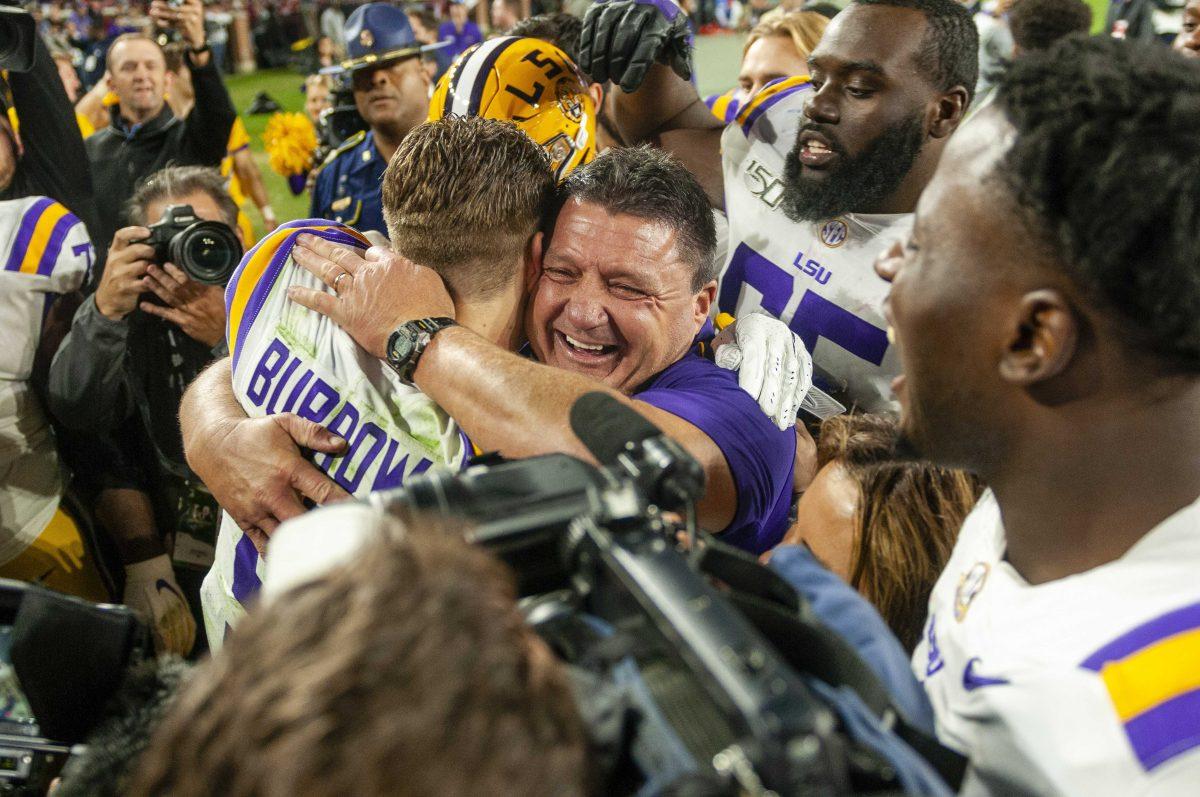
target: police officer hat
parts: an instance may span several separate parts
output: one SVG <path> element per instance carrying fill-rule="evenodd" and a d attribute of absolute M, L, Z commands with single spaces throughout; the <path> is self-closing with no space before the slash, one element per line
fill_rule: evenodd
<path fill-rule="evenodd" d="M 321 69 L 319 73 L 337 75 L 354 72 L 364 68 L 377 66 L 387 61 L 414 56 L 420 53 L 448 46 L 451 42 L 447 40 L 425 45 L 418 41 L 405 11 L 386 3 L 368 3 L 357 8 L 346 21 L 344 30 L 347 58 L 338 64 Z"/>

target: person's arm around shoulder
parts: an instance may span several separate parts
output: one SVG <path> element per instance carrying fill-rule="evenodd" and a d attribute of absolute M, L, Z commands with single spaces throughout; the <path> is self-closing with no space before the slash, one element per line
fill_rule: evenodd
<path fill-rule="evenodd" d="M 413 376 L 415 385 L 453 418 L 476 446 L 514 459 L 550 453 L 567 453 L 592 462 L 592 456 L 570 429 L 569 416 L 572 405 L 585 393 L 601 390 L 640 413 L 687 449 L 706 471 L 706 494 L 697 508 L 701 524 L 718 531 L 726 529 L 736 513 L 737 497 L 732 474 L 720 447 L 705 433 L 680 417 L 643 402 L 635 401 L 587 377 L 542 365 L 502 349 L 463 327 L 452 326 L 437 333 L 420 358 Z M 405 322 L 421 318 L 454 317 L 455 309 L 438 274 L 376 247 L 367 251 L 366 257 L 313 236 L 301 236 L 293 253 L 294 261 L 331 286 L 342 272 L 352 276 L 340 284 L 338 295 L 293 287 L 288 290 L 292 300 L 332 319 L 371 355 L 384 360 L 389 333 Z"/>

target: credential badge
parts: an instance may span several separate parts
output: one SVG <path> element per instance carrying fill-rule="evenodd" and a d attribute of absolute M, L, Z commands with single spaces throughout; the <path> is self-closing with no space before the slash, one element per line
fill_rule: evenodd
<path fill-rule="evenodd" d="M 360 46 L 370 49 L 374 44 L 374 37 L 372 31 L 369 29 L 365 28 L 361 30 L 358 38 Z"/>
<path fill-rule="evenodd" d="M 825 223 L 820 230 L 820 239 L 827 247 L 836 248 L 842 245 L 846 240 L 848 236 L 848 226 L 846 222 L 838 217 Z"/>
<path fill-rule="evenodd" d="M 982 591 L 990 571 L 990 566 L 984 562 L 977 562 L 961 577 L 956 591 L 954 612 L 956 621 L 962 622 L 971 604 L 977 595 Z"/>

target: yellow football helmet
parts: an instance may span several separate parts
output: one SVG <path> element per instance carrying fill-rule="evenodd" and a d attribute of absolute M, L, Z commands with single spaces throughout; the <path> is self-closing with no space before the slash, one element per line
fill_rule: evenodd
<path fill-rule="evenodd" d="M 467 50 L 456 60 L 438 82 L 432 97 L 428 119 L 432 121 L 450 115 L 473 116 L 512 121 L 547 151 L 557 180 L 562 180 L 576 167 L 590 161 L 595 155 L 595 108 L 584 79 L 576 66 L 561 49 L 543 40 L 531 38 L 505 37 L 486 41 Z"/>

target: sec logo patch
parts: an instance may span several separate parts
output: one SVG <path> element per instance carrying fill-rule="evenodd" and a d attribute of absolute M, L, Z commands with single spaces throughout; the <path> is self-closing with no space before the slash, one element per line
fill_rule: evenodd
<path fill-rule="evenodd" d="M 827 247 L 836 248 L 842 245 L 846 240 L 848 236 L 848 225 L 843 219 L 834 219 L 825 223 L 820 230 L 820 239 Z"/>

